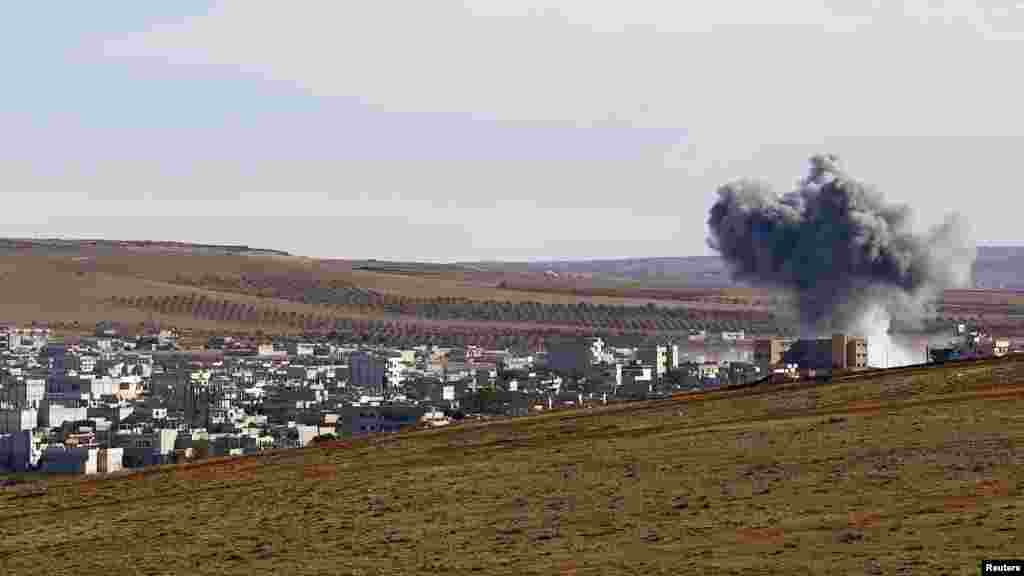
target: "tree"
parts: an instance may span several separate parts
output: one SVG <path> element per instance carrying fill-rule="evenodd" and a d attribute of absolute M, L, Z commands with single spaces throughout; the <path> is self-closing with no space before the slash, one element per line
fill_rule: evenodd
<path fill-rule="evenodd" d="M 193 453 L 195 459 L 204 459 L 209 457 L 211 452 L 210 449 L 210 444 L 208 439 L 199 439 L 193 443 Z"/>

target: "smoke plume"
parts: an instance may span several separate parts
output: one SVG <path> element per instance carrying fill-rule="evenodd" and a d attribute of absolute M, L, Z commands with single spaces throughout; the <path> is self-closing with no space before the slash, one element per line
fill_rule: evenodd
<path fill-rule="evenodd" d="M 735 279 L 757 285 L 785 289 L 794 295 L 803 331 L 823 332 L 860 330 L 866 318 L 879 316 L 907 318 L 920 317 L 923 303 L 940 294 L 942 289 L 968 284 L 975 251 L 958 216 L 953 216 L 927 234 L 915 234 L 910 228 L 910 210 L 908 206 L 888 204 L 873 188 L 846 175 L 833 154 L 811 157 L 810 173 L 795 190 L 779 196 L 763 183 L 752 180 L 739 180 L 720 187 L 708 222 L 710 230 L 709 245 L 727 261 Z"/>

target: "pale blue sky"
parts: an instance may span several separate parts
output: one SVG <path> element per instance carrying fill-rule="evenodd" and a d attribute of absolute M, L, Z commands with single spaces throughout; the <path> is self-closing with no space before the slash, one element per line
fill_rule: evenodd
<path fill-rule="evenodd" d="M 1012 2 L 757 2 L 750 0 L 703 2 L 567 0 L 553 4 L 526 0 L 374 2 L 234 0 L 216 3 L 180 0 L 170 3 L 128 1 L 11 3 L 0 11 L 0 63 L 5 76 L 0 97 L 0 191 L 7 203 L 0 219 L 3 235 L 132 238 L 247 244 L 314 256 L 436 260 L 575 258 L 704 254 L 705 219 L 717 185 L 737 176 L 766 177 L 783 191 L 802 174 L 806 157 L 820 151 L 837 153 L 852 173 L 876 184 L 887 196 L 916 205 L 922 226 L 937 222 L 951 209 L 964 213 L 982 244 L 1019 241 L 1016 167 L 1024 139 L 1018 61 L 1024 39 L 1022 11 Z"/>

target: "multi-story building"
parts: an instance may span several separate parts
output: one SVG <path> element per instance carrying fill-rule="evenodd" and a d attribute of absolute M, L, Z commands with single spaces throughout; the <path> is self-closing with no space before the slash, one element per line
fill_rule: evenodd
<path fill-rule="evenodd" d="M 616 367 L 616 394 L 621 396 L 642 397 L 651 392 L 657 379 L 656 370 L 653 366 L 635 365 L 626 365 L 618 364 Z"/>
<path fill-rule="evenodd" d="M 548 343 L 546 347 L 547 353 L 547 366 L 550 370 L 567 373 L 576 372 L 584 372 L 597 361 L 603 357 L 603 348 L 604 344 L 602 339 L 571 339 L 555 340 Z"/>
<path fill-rule="evenodd" d="M 388 360 L 367 352 L 352 352 L 349 358 L 349 381 L 350 385 L 366 389 L 371 396 L 383 396 L 388 382 L 388 371 L 389 367 Z"/>
<path fill-rule="evenodd" d="M 38 410 L 34 408 L 8 408 L 4 409 L 0 409 L 0 434 L 11 434 L 23 431 L 29 431 L 35 429 L 38 425 Z"/>
<path fill-rule="evenodd" d="M 642 364 L 654 366 L 658 378 L 663 377 L 666 373 L 679 367 L 680 361 L 679 345 L 671 344 L 665 344 L 663 345 L 646 346 L 638 349 L 636 353 L 636 359 Z"/>
<path fill-rule="evenodd" d="M 21 352 L 38 351 L 47 345 L 51 334 L 49 329 L 43 328 L 19 328 L 7 327 L 0 330 L 0 341 L 7 345 L 4 348 L 12 352 Z"/>
<path fill-rule="evenodd" d="M 832 368 L 839 370 L 862 368 L 867 367 L 868 357 L 867 340 L 862 337 L 853 337 L 842 334 L 834 334 L 832 338 Z"/>
<path fill-rule="evenodd" d="M 769 367 L 781 364 L 785 353 L 792 346 L 793 341 L 788 339 L 774 338 L 756 339 L 754 349 L 754 364 L 763 370 L 767 371 Z"/>
<path fill-rule="evenodd" d="M 0 390 L 0 407 L 23 408 L 38 408 L 46 393 L 46 382 L 44 378 L 26 377 L 5 377 Z"/>
<path fill-rule="evenodd" d="M 393 405 L 379 406 L 353 406 L 345 406 L 339 415 L 336 427 L 336 435 L 341 436 L 355 436 L 383 432 L 394 432 L 409 426 L 415 426 L 426 412 L 426 408 L 419 406 Z"/>
<path fill-rule="evenodd" d="M 71 401 L 61 402 L 47 399 L 41 402 L 38 412 L 38 423 L 41 428 L 59 428 L 66 422 L 79 422 L 87 420 L 87 407 L 79 401 Z"/>
<path fill-rule="evenodd" d="M 867 340 L 862 337 L 853 337 L 842 334 L 835 334 L 832 338 L 801 340 L 797 340 L 782 354 L 782 363 L 789 364 L 797 364 L 801 370 L 818 371 L 845 370 L 850 369 L 863 368 L 867 366 L 868 355 Z"/>

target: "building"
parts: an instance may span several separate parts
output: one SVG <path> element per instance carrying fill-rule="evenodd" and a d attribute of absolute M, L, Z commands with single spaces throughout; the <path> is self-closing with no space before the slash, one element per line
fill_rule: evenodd
<path fill-rule="evenodd" d="M 98 450 L 97 459 L 97 473 L 104 474 L 117 472 L 123 469 L 123 459 L 124 457 L 122 448 L 102 448 Z"/>
<path fill-rule="evenodd" d="M 603 358 L 603 348 L 604 344 L 601 339 L 581 338 L 579 339 L 564 339 L 551 341 L 546 345 L 547 357 L 547 368 L 553 371 L 565 373 L 583 373 L 596 362 Z"/>
<path fill-rule="evenodd" d="M 792 345 L 793 341 L 791 340 L 776 338 L 768 338 L 755 340 L 754 353 L 754 364 L 766 371 L 769 367 L 778 365 L 782 363 L 784 354 Z"/>
<path fill-rule="evenodd" d="M 668 372 L 677 369 L 680 363 L 679 345 L 671 344 L 648 346 L 639 348 L 636 353 L 636 358 L 641 364 L 654 366 L 657 378 L 661 378 Z"/>
<path fill-rule="evenodd" d="M 156 429 L 149 432 L 118 434 L 115 440 L 118 448 L 122 450 L 121 459 L 122 464 L 131 467 L 138 467 L 166 463 L 170 462 L 179 437 L 178 429 Z"/>
<path fill-rule="evenodd" d="M 834 334 L 832 338 L 832 369 L 841 370 L 863 368 L 867 366 L 868 357 L 867 342 L 865 338 L 861 337 L 853 337 L 842 334 Z"/>
<path fill-rule="evenodd" d="M 4 341 L 6 345 L 6 349 L 12 352 L 20 352 L 41 351 L 47 344 L 50 337 L 50 330 L 43 328 L 12 328 L 8 327 L 0 331 L 0 341 Z"/>
<path fill-rule="evenodd" d="M 403 373 L 405 369 L 405 364 L 404 357 L 399 353 L 390 355 L 386 359 L 387 364 L 386 371 L 387 384 L 393 389 L 397 389 L 403 381 Z"/>
<path fill-rule="evenodd" d="M 782 354 L 782 364 L 797 364 L 802 371 L 824 371 L 854 369 L 866 367 L 868 355 L 866 339 L 861 337 L 853 337 L 842 334 L 835 334 L 832 338 L 818 339 L 806 339 L 798 340 L 787 350 Z"/>
<path fill-rule="evenodd" d="M 49 446 L 43 451 L 40 462 L 43 472 L 52 473 L 83 474 L 96 474 L 98 470 L 98 463 L 99 449 L 95 447 L 80 447 L 66 448 L 62 446 Z"/>
<path fill-rule="evenodd" d="M 44 428 L 60 428 L 66 422 L 81 422 L 87 420 L 87 407 L 78 402 L 70 402 L 66 405 L 54 400 L 44 400 L 40 405 L 38 412 L 38 426 Z"/>
<path fill-rule="evenodd" d="M 649 365 L 628 365 L 616 364 L 616 390 L 633 387 L 636 383 L 640 382 L 648 388 L 652 387 L 657 378 L 655 368 Z"/>
<path fill-rule="evenodd" d="M 421 406 L 390 405 L 382 406 L 363 406 L 354 405 L 343 407 L 336 424 L 336 435 L 340 437 L 347 437 L 384 432 L 395 432 L 403 428 L 417 425 L 427 410 Z"/>
<path fill-rule="evenodd" d="M 30 431 L 34 429 L 38 426 L 38 411 L 34 408 L 9 408 L 5 409 L 0 409 L 0 434 L 11 434 L 23 431 Z"/>
<path fill-rule="evenodd" d="M 314 356 L 315 347 L 314 343 L 304 342 L 293 342 L 288 344 L 288 353 L 293 356 Z"/>
<path fill-rule="evenodd" d="M 10 434 L 0 435 L 0 470 L 11 472 L 24 472 L 35 466 L 38 461 L 39 453 L 34 449 L 32 433 L 28 431 L 23 431 Z"/>
<path fill-rule="evenodd" d="M 349 358 L 349 384 L 366 390 L 370 396 L 383 396 L 388 380 L 389 360 L 367 352 L 353 352 Z"/>
<path fill-rule="evenodd" d="M 41 378 L 5 378 L 3 386 L 0 390 L 0 407 L 23 408 L 37 409 L 45 396 L 46 390 L 46 381 Z"/>

